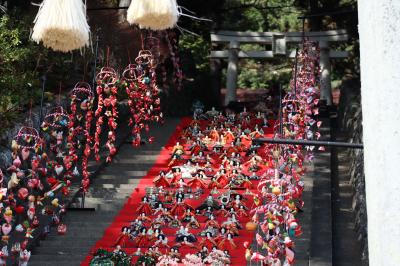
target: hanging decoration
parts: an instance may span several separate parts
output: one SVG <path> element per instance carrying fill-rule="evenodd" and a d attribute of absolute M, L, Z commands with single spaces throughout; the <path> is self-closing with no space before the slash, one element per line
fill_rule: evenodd
<path fill-rule="evenodd" d="M 128 103 L 130 108 L 131 116 L 129 124 L 132 128 L 132 146 L 138 146 L 142 140 L 142 130 L 149 132 L 149 122 L 153 121 L 156 122 L 163 122 L 163 116 L 160 105 L 159 91 L 156 82 L 155 61 L 152 52 L 149 50 L 141 50 L 138 56 L 135 60 L 135 64 L 130 64 L 124 71 L 122 75 L 122 80 L 128 96 Z M 148 140 L 150 143 L 154 140 L 150 136 Z M 154 52 L 156 50 L 152 47 Z"/>
<path fill-rule="evenodd" d="M 114 69 L 109 67 L 103 67 L 96 77 L 97 86 L 96 91 L 98 98 L 98 104 L 95 112 L 96 124 L 96 129 L 94 139 L 94 150 L 95 158 L 98 162 L 100 159 L 100 149 L 101 135 L 104 123 L 108 126 L 106 146 L 109 152 L 109 153 L 105 161 L 110 162 L 115 154 L 117 150 L 115 146 L 118 114 L 117 105 L 117 98 L 118 90 L 117 83 L 119 79 L 118 75 Z"/>
<path fill-rule="evenodd" d="M 133 0 L 130 5 L 127 12 L 127 19 L 130 24 L 137 24 L 140 28 L 144 29 L 159 30 L 163 30 L 174 27 L 178 21 L 179 13 L 178 6 L 176 0 Z"/>
<path fill-rule="evenodd" d="M 50 176 L 55 179 L 51 181 L 52 185 L 62 185 L 62 194 L 66 197 L 69 193 L 69 187 L 71 183 L 70 176 L 67 174 L 66 167 L 69 157 L 67 153 L 67 140 L 66 136 L 68 135 L 68 126 L 69 116 L 65 109 L 61 106 L 57 106 L 52 108 L 45 117 L 41 127 L 43 134 L 47 159 L 47 176 Z"/>
<path fill-rule="evenodd" d="M 64 158 L 64 166 L 66 167 L 67 175 L 71 177 L 82 177 L 82 185 L 83 191 L 87 191 L 89 183 L 88 160 L 91 153 L 91 146 L 92 142 L 91 131 L 91 126 L 94 116 L 92 108 L 93 106 L 94 95 L 90 85 L 85 82 L 78 82 L 75 86 L 70 95 L 71 102 L 70 105 L 71 111 L 69 115 L 68 132 L 67 140 L 68 144 L 68 153 Z"/>
<path fill-rule="evenodd" d="M 38 43 L 42 42 L 44 46 L 53 49 L 54 51 L 69 52 L 89 45 L 89 41 L 90 29 L 86 19 L 86 5 L 80 0 L 44 0 L 41 5 L 34 21 L 34 26 L 32 35 L 32 39 Z"/>
<path fill-rule="evenodd" d="M 174 31 L 165 31 L 165 38 L 167 42 L 172 62 L 174 70 L 173 75 L 173 81 L 176 86 L 176 88 L 179 92 L 182 89 L 183 73 L 181 66 L 179 54 L 178 42 L 176 34 Z"/>

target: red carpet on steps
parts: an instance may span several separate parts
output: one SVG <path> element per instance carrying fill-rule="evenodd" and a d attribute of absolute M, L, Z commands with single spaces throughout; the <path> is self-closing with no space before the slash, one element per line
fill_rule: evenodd
<path fill-rule="evenodd" d="M 139 215 L 136 211 L 146 193 L 145 190 L 146 187 L 154 187 L 153 180 L 161 170 L 167 170 L 171 155 L 171 150 L 179 140 L 185 127 L 189 126 L 193 118 L 183 118 L 173 134 L 168 141 L 164 148 L 160 153 L 154 165 L 142 179 L 110 226 L 105 230 L 103 235 L 99 241 L 90 249 L 90 253 L 80 265 L 89 265 L 93 253 L 100 248 L 111 251 L 115 249 L 114 244 L 121 232 L 122 226 L 129 226 L 130 222 L 134 220 Z M 239 236 L 234 238 L 234 241 L 237 246 L 235 250 L 230 250 L 231 260 L 231 265 L 246 265 L 245 255 L 245 249 L 242 243 L 246 241 L 252 242 L 254 236 L 254 232 L 249 232 L 244 229 L 239 231 Z M 175 235 L 177 229 L 162 228 L 164 234 L 168 237 L 170 246 L 173 246 Z M 199 199 L 186 200 L 187 203 L 196 208 L 205 200 L 208 195 L 208 189 Z M 199 217 L 198 220 L 201 225 L 201 229 L 190 229 L 191 233 L 195 234 L 199 241 L 203 238 L 197 236 L 203 229 L 205 218 Z M 124 249 L 129 255 L 133 253 L 138 249 L 131 240 Z M 180 254 L 192 253 L 196 253 L 196 250 L 185 248 L 179 248 Z M 253 201 L 252 197 L 245 198 L 246 206 L 251 207 Z M 249 217 L 239 219 L 244 227 Z M 218 222 L 225 221 L 221 217 L 217 217 Z M 270 131 L 264 135 L 271 136 L 272 131 Z M 142 252 L 147 248 L 141 248 Z M 160 249 L 163 253 L 166 250 Z"/>

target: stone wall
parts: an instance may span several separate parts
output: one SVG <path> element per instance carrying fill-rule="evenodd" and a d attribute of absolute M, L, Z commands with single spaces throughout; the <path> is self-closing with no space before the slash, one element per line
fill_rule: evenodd
<path fill-rule="evenodd" d="M 362 247 L 362 260 L 364 265 L 368 265 L 368 249 L 367 226 L 367 215 L 365 189 L 364 162 L 363 150 L 359 149 L 350 149 L 348 150 L 350 161 L 350 181 L 353 187 L 353 202 L 352 206 L 355 213 L 355 229 L 357 233 L 358 239 L 361 243 Z M 338 120 L 340 129 L 344 131 L 348 142 L 357 143 L 363 143 L 363 137 L 362 116 L 361 101 L 360 84 L 358 80 L 351 79 L 343 80 L 340 96 L 340 101 L 338 111 Z"/>

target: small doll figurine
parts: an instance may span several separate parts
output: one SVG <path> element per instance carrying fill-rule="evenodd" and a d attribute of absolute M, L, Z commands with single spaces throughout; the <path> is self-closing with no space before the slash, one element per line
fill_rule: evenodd
<path fill-rule="evenodd" d="M 147 196 L 144 196 L 141 203 L 137 209 L 137 213 L 145 213 L 146 217 L 147 216 L 151 215 L 152 211 L 152 209 L 151 207 L 148 199 Z"/>
<path fill-rule="evenodd" d="M 156 187 L 170 187 L 170 184 L 167 179 L 165 175 L 165 173 L 164 171 L 160 171 L 159 175 L 158 176 L 154 178 L 153 182 Z"/>
<path fill-rule="evenodd" d="M 150 237 L 151 238 L 147 233 L 147 232 L 146 228 L 142 228 L 139 234 L 136 238 L 135 240 L 135 244 L 139 247 L 143 247 L 147 246 L 150 242 L 151 241 Z"/>
<path fill-rule="evenodd" d="M 240 205 L 239 208 L 236 213 L 237 213 L 238 217 L 248 217 L 248 212 L 246 211 L 246 207 L 242 205 Z"/>
<path fill-rule="evenodd" d="M 212 177 L 210 183 L 208 185 L 208 189 L 217 189 L 221 188 L 221 184 L 217 181 L 216 177 Z"/>
<path fill-rule="evenodd" d="M 182 241 L 181 241 L 175 246 L 181 247 L 185 247 L 197 249 L 197 246 L 195 245 L 190 241 L 188 236 L 184 236 Z"/>
<path fill-rule="evenodd" d="M 119 246 L 120 247 L 125 247 L 127 242 L 128 242 L 130 237 L 130 233 L 131 233 L 129 228 L 127 227 L 123 227 L 119 236 L 114 245 L 115 247 Z"/>
<path fill-rule="evenodd" d="M 178 196 L 177 201 L 173 207 L 172 208 L 170 212 L 171 212 L 171 215 L 181 217 L 185 214 L 186 209 L 190 208 L 192 211 L 193 209 L 194 208 L 184 202 L 180 196 L 179 198 Z"/>
<path fill-rule="evenodd" d="M 189 243 L 197 242 L 197 239 L 194 234 L 190 233 L 188 228 L 181 226 L 179 230 L 177 231 L 176 236 L 176 242 L 180 242 L 184 241 L 191 242 Z"/>
<path fill-rule="evenodd" d="M 191 217 L 194 216 L 193 211 L 192 213 L 192 209 L 188 208 L 189 209 L 186 209 L 185 213 L 182 217 L 182 221 L 187 223 L 191 221 Z"/>
<path fill-rule="evenodd" d="M 211 227 L 219 229 L 220 228 L 219 224 L 215 219 L 214 215 L 210 215 L 209 219 L 206 222 L 204 226 L 206 229 L 206 227 L 210 227 L 211 225 Z"/>
<path fill-rule="evenodd" d="M 190 228 L 194 228 L 195 229 L 200 228 L 200 224 L 199 223 L 195 217 L 195 216 L 192 215 L 190 219 L 190 220 L 186 226 L 186 227 Z"/>
<path fill-rule="evenodd" d="M 28 263 L 31 256 L 31 252 L 25 249 L 20 251 L 19 260 L 19 266 L 28 266 Z"/>
<path fill-rule="evenodd" d="M 225 216 L 228 212 L 228 211 L 225 207 L 225 205 L 221 205 L 221 209 L 218 210 L 216 214 L 218 215 L 216 216 Z"/>
<path fill-rule="evenodd" d="M 168 244 L 168 238 L 163 234 L 159 234 L 157 237 L 157 239 L 154 244 L 153 247 L 159 247 L 170 248 L 170 246 Z"/>
<path fill-rule="evenodd" d="M 168 225 L 169 225 L 169 227 L 177 228 L 181 226 L 182 226 L 182 224 L 179 220 L 177 216 L 173 216 L 175 217 L 170 221 Z"/>
<path fill-rule="evenodd" d="M 227 176 L 226 171 L 225 169 L 221 169 L 217 174 L 217 176 L 216 174 L 217 180 L 215 180 L 219 183 L 220 187 L 224 187 L 229 184 L 229 178 Z"/>
<path fill-rule="evenodd" d="M 225 238 L 224 236 L 218 244 L 218 249 L 223 250 L 233 250 L 237 248 L 237 247 L 233 240 L 233 235 L 230 233 L 229 232 Z"/>
<path fill-rule="evenodd" d="M 152 219 L 151 219 L 147 216 L 146 215 L 143 211 L 137 218 L 139 220 L 144 224 L 147 223 L 151 223 L 152 221 Z"/>
<path fill-rule="evenodd" d="M 199 246 L 206 247 L 209 249 L 213 249 L 211 248 L 218 245 L 217 244 L 212 236 L 210 232 L 207 232 L 206 235 L 206 237 L 201 240 L 199 244 Z"/>
<path fill-rule="evenodd" d="M 173 258 L 178 260 L 178 263 L 181 259 L 181 253 L 180 255 L 179 251 L 177 247 L 173 247 L 170 249 L 169 256 L 171 256 Z"/>
<path fill-rule="evenodd" d="M 172 154 L 173 156 L 176 155 L 178 160 L 179 159 L 180 159 L 183 154 L 184 156 L 184 148 L 178 141 L 174 147 L 173 146 Z"/>
<path fill-rule="evenodd" d="M 206 189 L 206 186 L 202 179 L 201 181 L 201 177 L 200 173 L 196 173 L 194 178 L 187 183 L 188 186 L 193 189 L 199 188 L 204 189 Z"/>
<path fill-rule="evenodd" d="M 182 175 L 181 168 L 177 167 L 173 169 L 173 176 L 170 182 L 171 186 L 172 186 L 176 187 L 179 183 L 182 178 Z"/>

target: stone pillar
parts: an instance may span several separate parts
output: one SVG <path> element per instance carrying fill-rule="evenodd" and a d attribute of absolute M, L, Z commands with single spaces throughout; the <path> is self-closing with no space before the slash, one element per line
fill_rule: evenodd
<path fill-rule="evenodd" d="M 227 105 L 231 102 L 236 100 L 237 78 L 238 80 L 238 68 L 239 56 L 238 58 L 239 50 L 239 43 L 236 41 L 231 41 L 229 45 L 228 65 L 227 72 L 227 80 L 225 100 L 225 105 Z"/>
<path fill-rule="evenodd" d="M 320 58 L 321 80 L 321 94 L 320 96 L 321 100 L 325 100 L 328 106 L 332 104 L 331 85 L 331 66 L 329 53 L 330 51 L 328 42 L 324 41 L 320 41 L 319 43 L 320 49 Z"/>
<path fill-rule="evenodd" d="M 358 0 L 358 9 L 360 44 L 361 65 L 361 90 L 362 102 L 364 155 L 368 227 L 369 265 L 400 265 L 400 209 L 399 205 L 400 199 L 400 180 L 399 176 L 400 148 L 400 112 L 399 108 L 400 94 L 400 37 L 399 33 L 400 25 L 400 0 L 382 0 L 378 1 Z"/>

